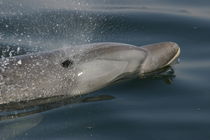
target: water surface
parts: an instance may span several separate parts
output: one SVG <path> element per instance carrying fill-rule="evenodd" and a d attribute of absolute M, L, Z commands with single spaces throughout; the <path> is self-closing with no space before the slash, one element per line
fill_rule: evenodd
<path fill-rule="evenodd" d="M 134 0 L 130 2 L 126 0 L 121 1 L 117 0 L 95 1 L 97 0 L 82 1 L 76 0 L 72 1 L 40 0 L 33 1 L 19 0 L 15 1 L 9 0 L 0 0 L 0 53 L 1 57 L 7 57 L 11 55 L 19 55 L 74 45 L 105 41 L 127 43 L 140 46 L 147 44 L 165 41 L 173 41 L 178 43 L 181 47 L 181 63 L 174 66 L 175 76 L 172 81 L 162 77 L 160 78 L 137 79 L 109 87 L 72 101 L 64 100 L 55 105 L 41 106 L 41 112 L 34 107 L 31 111 L 18 110 L 5 112 L 1 112 L 0 131 L 0 139 L 4 139 L 21 140 L 25 139 L 30 140 L 40 139 L 44 140 L 57 139 L 61 139 L 65 140 L 70 139 L 82 140 L 93 139 L 138 139 L 155 140 L 159 139 L 164 140 L 189 140 L 210 139 L 210 85 L 209 87 L 210 78 L 209 74 L 210 70 L 210 20 L 209 16 L 210 12 L 209 7 L 210 2 L 205 0 L 198 1 L 192 0 L 172 1 L 168 0 L 148 1 L 140 1 Z M 19 115 L 21 111 L 24 114 L 15 117 L 15 113 Z M 12 117 L 5 117 L 9 114 L 13 114 Z"/>

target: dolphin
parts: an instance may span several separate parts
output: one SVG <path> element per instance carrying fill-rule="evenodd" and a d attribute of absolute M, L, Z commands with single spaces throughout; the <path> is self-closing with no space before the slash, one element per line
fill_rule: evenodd
<path fill-rule="evenodd" d="M 43 52 L 10 57 L 0 59 L 0 104 L 6 104 L 16 102 L 28 101 L 33 100 L 51 97 L 62 96 L 75 97 L 73 96 L 83 95 L 95 91 L 124 79 L 129 79 L 137 77 L 143 77 L 145 74 L 150 73 L 168 66 L 172 65 L 175 60 L 180 56 L 180 48 L 175 42 L 163 42 L 139 47 L 132 45 L 120 43 L 104 42 L 102 43 L 96 43 L 64 48 Z"/>

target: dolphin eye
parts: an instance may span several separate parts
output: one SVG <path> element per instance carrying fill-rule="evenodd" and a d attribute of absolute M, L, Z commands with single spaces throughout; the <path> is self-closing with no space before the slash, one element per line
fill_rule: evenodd
<path fill-rule="evenodd" d="M 64 61 L 60 64 L 65 68 L 67 68 L 73 65 L 73 61 L 72 60 L 68 60 L 68 59 Z"/>

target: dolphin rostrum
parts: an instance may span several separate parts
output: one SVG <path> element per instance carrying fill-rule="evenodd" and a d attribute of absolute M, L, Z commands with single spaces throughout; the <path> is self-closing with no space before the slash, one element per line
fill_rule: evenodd
<path fill-rule="evenodd" d="M 126 78 L 141 77 L 145 74 L 152 72 L 170 65 L 180 55 L 180 49 L 176 43 L 170 42 L 163 42 L 161 43 L 153 44 L 141 47 L 137 47 L 132 45 L 117 43 L 97 43 L 72 47 L 37 53 L 4 58 L 0 58 L 0 104 L 5 104 L 15 102 L 27 101 L 36 99 L 60 96 L 70 96 L 82 95 L 102 88 L 115 82 Z"/>

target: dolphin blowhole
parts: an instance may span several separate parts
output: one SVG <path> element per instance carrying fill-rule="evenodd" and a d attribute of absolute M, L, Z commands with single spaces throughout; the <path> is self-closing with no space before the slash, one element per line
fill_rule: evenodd
<path fill-rule="evenodd" d="M 66 60 L 61 63 L 62 67 L 67 68 L 73 65 L 74 61 L 73 63 L 73 60 L 68 59 Z"/>

